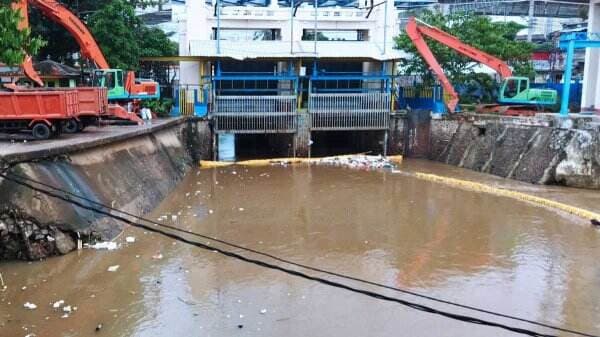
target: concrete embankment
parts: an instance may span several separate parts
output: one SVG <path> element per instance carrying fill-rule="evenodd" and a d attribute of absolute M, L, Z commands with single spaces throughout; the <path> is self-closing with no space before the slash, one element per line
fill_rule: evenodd
<path fill-rule="evenodd" d="M 482 117 L 462 119 L 450 118 L 431 121 L 430 140 L 428 157 L 433 160 L 499 176 L 537 184 L 556 184 L 574 187 L 600 189 L 600 132 L 595 117 L 561 120 L 553 116 L 540 116 L 536 118 L 514 118 Z"/>
<path fill-rule="evenodd" d="M 78 139 L 62 140 L 58 145 L 51 142 L 30 144 L 29 151 L 22 149 L 3 155 L 2 160 L 9 165 L 8 173 L 12 176 L 20 176 L 36 180 L 97 202 L 136 214 L 143 214 L 151 210 L 173 189 L 194 163 L 211 155 L 210 129 L 206 121 L 180 119 L 162 122 L 151 127 L 133 127 L 129 132 L 117 131 L 111 133 L 102 128 L 105 136 L 95 137 L 93 133 L 80 135 Z M 63 254 L 75 248 L 74 241 L 78 236 L 85 240 L 91 237 L 112 238 L 121 232 L 121 224 L 90 211 L 73 206 L 63 201 L 36 192 L 0 177 L 0 244 L 0 258 L 38 259 L 50 255 Z"/>

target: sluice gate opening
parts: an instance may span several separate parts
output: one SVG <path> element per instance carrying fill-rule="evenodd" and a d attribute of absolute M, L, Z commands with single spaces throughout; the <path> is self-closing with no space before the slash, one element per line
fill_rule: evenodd
<path fill-rule="evenodd" d="M 317 131 L 311 133 L 311 156 L 318 157 L 322 157 L 345 154 L 367 153 L 374 155 L 383 154 L 384 150 L 385 132 L 381 131 Z"/>
<path fill-rule="evenodd" d="M 279 134 L 267 133 L 257 134 L 239 133 L 237 134 L 227 133 L 218 134 L 216 138 L 218 152 L 216 160 L 225 161 L 236 161 L 254 159 L 285 158 L 294 156 L 294 138 L 293 134 Z"/>

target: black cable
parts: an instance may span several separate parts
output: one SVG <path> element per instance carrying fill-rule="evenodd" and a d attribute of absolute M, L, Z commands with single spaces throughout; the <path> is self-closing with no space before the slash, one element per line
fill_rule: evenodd
<path fill-rule="evenodd" d="M 64 196 L 36 187 L 24 182 L 13 179 L 1 173 L 1 177 L 28 188 L 32 190 L 77 206 L 112 218 L 123 222 L 137 228 L 141 228 L 196 247 L 214 252 L 246 262 L 270 269 L 277 270 L 292 275 L 323 284 L 361 294 L 377 299 L 396 303 L 421 311 L 439 315 L 445 317 L 464 322 L 481 325 L 500 328 L 517 333 L 537 337 L 558 337 L 557 335 L 543 334 L 534 331 L 485 320 L 473 317 L 440 310 L 420 304 L 388 296 L 366 290 L 355 288 L 344 284 L 314 276 L 248 257 L 242 255 L 205 244 L 187 239 L 172 233 L 167 232 L 153 227 L 132 221 L 128 219 L 81 203 Z"/>
<path fill-rule="evenodd" d="M 478 312 L 522 322 L 543 327 L 587 337 L 600 337 L 595 335 L 527 319 L 519 317 L 492 311 L 451 301 L 438 298 L 408 290 L 366 280 L 351 276 L 330 271 L 292 261 L 281 258 L 274 255 L 228 242 L 208 235 L 190 231 L 165 224 L 159 223 L 149 219 L 124 211 L 111 207 L 90 199 L 39 181 L 13 173 L 9 174 L 23 180 L 29 181 L 57 191 L 80 199 L 99 206 L 155 225 L 186 234 L 210 240 L 232 247 L 243 250 L 294 266 L 337 277 L 362 283 L 390 290 L 449 305 Z"/>

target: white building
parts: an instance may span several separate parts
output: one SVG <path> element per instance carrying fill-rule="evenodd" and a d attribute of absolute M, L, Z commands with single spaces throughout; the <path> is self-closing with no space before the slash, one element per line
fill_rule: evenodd
<path fill-rule="evenodd" d="M 222 5 L 215 0 L 186 0 L 185 15 L 179 17 L 180 55 L 199 60 L 181 63 L 181 84 L 200 84 L 203 76 L 214 73 L 216 60 L 266 60 L 277 61 L 279 69 L 284 69 L 288 63 L 303 64 L 296 70 L 298 73 L 314 60 L 337 60 L 344 63 L 350 60 L 361 61 L 365 72 L 379 68 L 379 63 L 397 59 L 402 56 L 400 52 L 393 49 L 395 36 L 399 35 L 399 29 L 396 23 L 397 13 L 393 0 L 388 0 L 370 11 L 366 0 L 359 0 L 359 8 L 325 7 L 315 8 L 312 3 L 304 3 L 295 8 L 281 6 L 275 1 L 264 7 Z M 319 41 L 315 43 L 313 34 L 316 27 Z"/>

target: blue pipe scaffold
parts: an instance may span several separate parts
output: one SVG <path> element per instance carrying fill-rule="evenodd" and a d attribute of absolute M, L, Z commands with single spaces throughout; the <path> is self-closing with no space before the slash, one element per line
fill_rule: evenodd
<path fill-rule="evenodd" d="M 560 37 L 559 47 L 567 52 L 567 55 L 564 67 L 563 86 L 561 101 L 560 117 L 567 117 L 569 112 L 569 103 L 570 91 L 572 76 L 572 71 L 574 55 L 575 50 L 589 48 L 600 48 L 600 33 L 575 32 L 573 33 L 562 34 Z"/>

